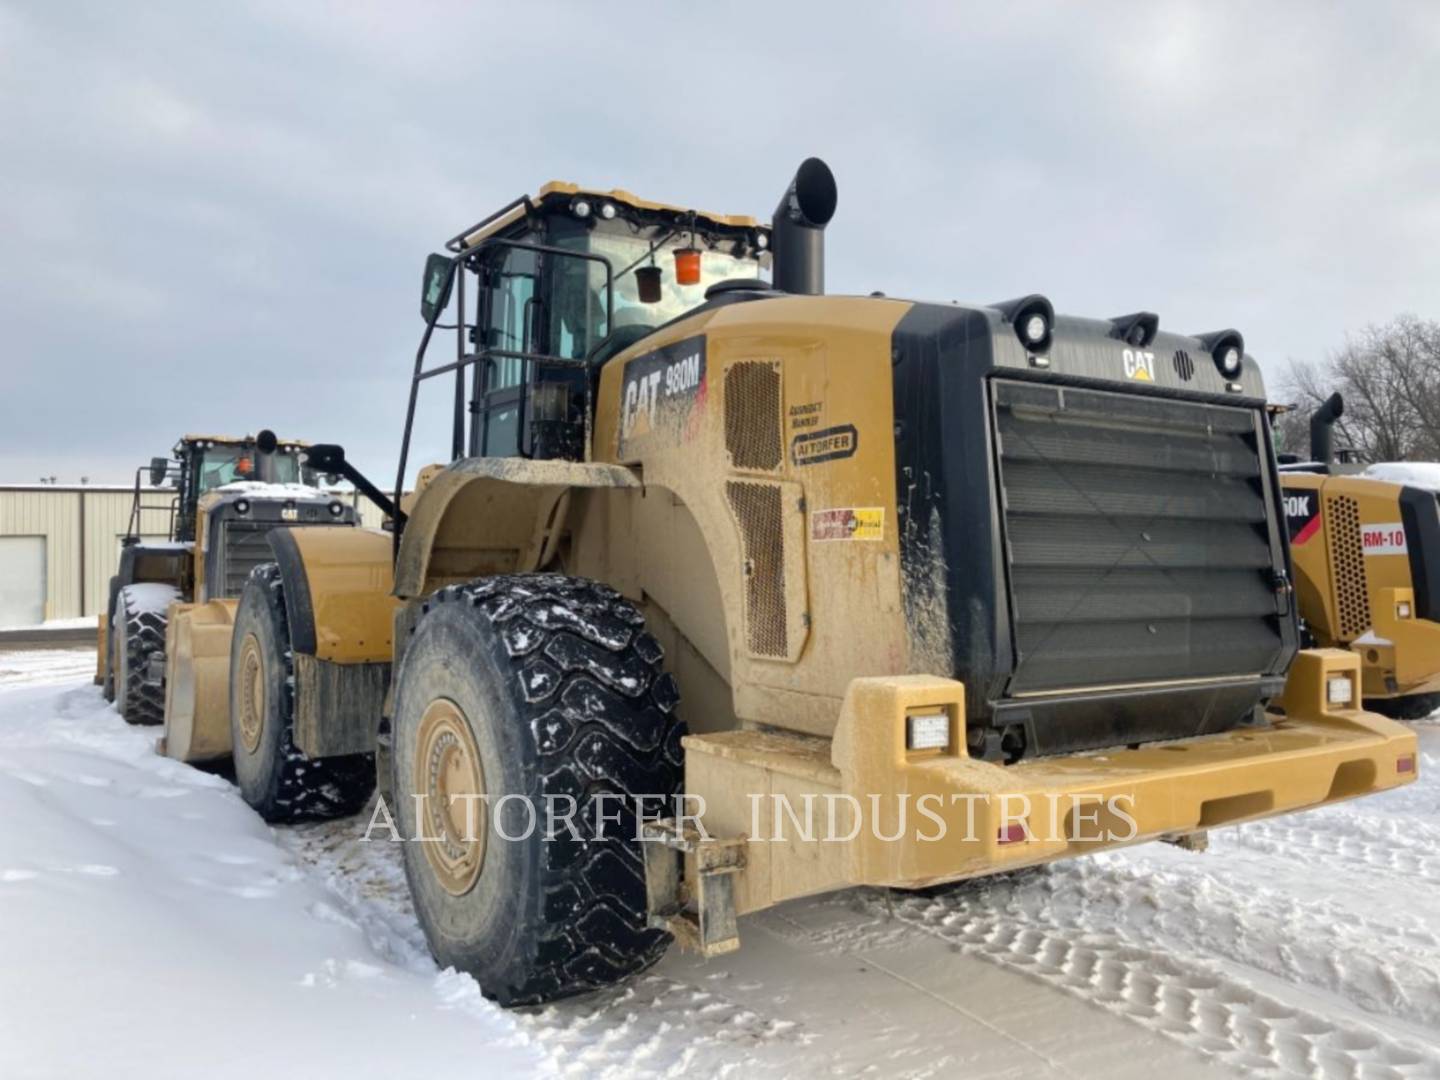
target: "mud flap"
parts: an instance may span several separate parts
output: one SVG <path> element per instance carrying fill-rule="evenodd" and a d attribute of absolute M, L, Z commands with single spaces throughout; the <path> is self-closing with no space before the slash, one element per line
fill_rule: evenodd
<path fill-rule="evenodd" d="M 694 827 L 677 823 L 673 818 L 643 822 L 646 894 L 649 926 L 669 932 L 682 947 L 708 958 L 736 951 L 740 947 L 735 902 L 735 875 L 746 866 L 746 841 L 742 838 L 719 840 L 706 837 Z M 685 877 L 685 869 L 693 867 L 693 878 Z"/>

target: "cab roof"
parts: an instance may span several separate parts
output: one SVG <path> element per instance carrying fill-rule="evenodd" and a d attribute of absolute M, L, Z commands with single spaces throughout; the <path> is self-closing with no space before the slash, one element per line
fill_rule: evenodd
<path fill-rule="evenodd" d="M 636 210 L 688 218 L 693 213 L 697 221 L 724 228 L 751 229 L 768 228 L 753 217 L 746 215 L 728 215 L 698 210 L 647 200 L 624 189 L 601 189 L 553 179 L 541 187 L 534 198 L 521 197 L 508 209 L 455 238 L 466 248 L 521 220 L 531 208 L 544 204 L 547 200 L 570 199 L 583 195 L 593 200 L 617 203 Z"/>
<path fill-rule="evenodd" d="M 186 434 L 181 437 L 176 446 L 177 451 L 182 446 L 198 443 L 205 443 L 229 446 L 245 446 L 255 444 L 256 435 L 247 435 L 242 437 L 207 434 Z M 291 448 L 308 448 L 311 444 L 307 441 L 288 439 L 277 439 L 277 446 Z"/>

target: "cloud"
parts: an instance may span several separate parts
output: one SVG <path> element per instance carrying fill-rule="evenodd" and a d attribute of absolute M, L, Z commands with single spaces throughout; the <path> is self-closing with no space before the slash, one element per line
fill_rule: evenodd
<path fill-rule="evenodd" d="M 714 210 L 767 216 L 798 160 L 817 152 L 835 167 L 842 199 L 829 239 L 831 290 L 979 301 L 1042 290 L 1064 311 L 1102 316 L 1146 307 L 1181 331 L 1237 326 L 1272 372 L 1290 357 L 1319 358 L 1353 329 L 1404 310 L 1433 315 L 1440 275 L 1436 259 L 1440 10 L 1428 5 L 1004 4 L 744 3 L 717 10 L 656 3 L 413 4 L 284 2 L 23 5 L 0 1 L 0 373 L 5 388 L 0 477 L 69 471 L 118 479 L 187 429 L 252 430 L 261 426 L 350 445 L 354 458 L 384 476 L 394 458 L 418 328 L 414 296 L 422 258 L 458 228 L 553 177 L 575 179 Z M 421 435 L 440 451 L 449 439 L 426 429 Z"/>

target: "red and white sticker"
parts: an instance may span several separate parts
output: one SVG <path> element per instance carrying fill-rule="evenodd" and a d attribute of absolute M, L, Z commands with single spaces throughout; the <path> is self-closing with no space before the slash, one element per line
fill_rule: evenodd
<path fill-rule="evenodd" d="M 1406 537 L 1403 524 L 1399 523 L 1365 525 L 1361 529 L 1361 536 L 1364 555 L 1371 556 L 1403 554 L 1407 553 Z"/>

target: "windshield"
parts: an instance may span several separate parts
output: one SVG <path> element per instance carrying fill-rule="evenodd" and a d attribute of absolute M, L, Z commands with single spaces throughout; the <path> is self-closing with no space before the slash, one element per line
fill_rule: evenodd
<path fill-rule="evenodd" d="M 257 454 L 253 447 L 233 446 L 213 446 L 202 451 L 200 471 L 200 494 L 223 485 L 238 481 L 256 481 L 260 479 L 257 467 Z M 276 451 L 273 456 L 274 470 L 273 483 L 301 483 L 301 471 L 298 454 L 294 451 Z"/>
<path fill-rule="evenodd" d="M 598 229 L 556 238 L 556 245 L 607 257 L 614 273 L 614 331 L 621 347 L 640 338 L 646 332 L 684 314 L 704 302 L 706 289 L 726 279 L 760 277 L 759 265 L 754 257 L 738 257 L 726 249 L 734 245 L 723 241 L 713 250 L 700 237 L 700 281 L 694 285 L 680 285 L 676 280 L 675 252 L 692 244 L 691 234 L 683 229 L 668 237 L 665 229 L 657 239 L 645 234 L 608 232 Z M 577 359 L 585 357 L 611 330 L 605 324 L 605 272 L 601 264 L 561 258 L 556 265 L 556 303 L 551 329 L 552 351 L 563 357 Z M 652 265 L 660 270 L 660 301 L 645 304 L 640 298 L 637 270 Z"/>

